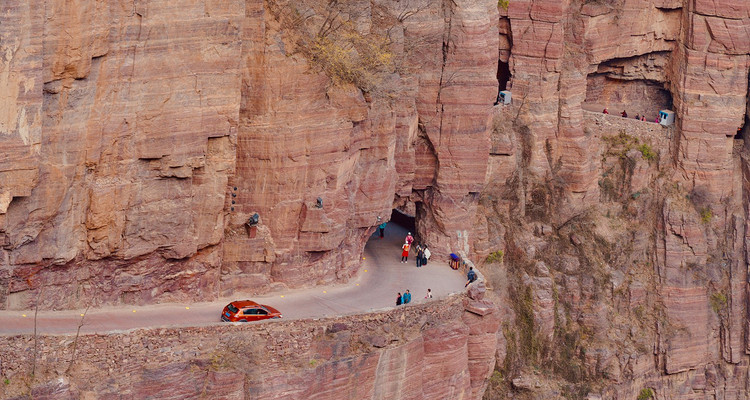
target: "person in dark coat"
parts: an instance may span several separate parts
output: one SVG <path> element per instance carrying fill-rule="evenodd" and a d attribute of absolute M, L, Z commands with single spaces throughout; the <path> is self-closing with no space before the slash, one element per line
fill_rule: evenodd
<path fill-rule="evenodd" d="M 416 248 L 416 267 L 421 267 L 424 255 L 424 253 L 423 249 L 421 245 L 417 244 Z"/>
<path fill-rule="evenodd" d="M 398 306 L 403 304 L 402 296 L 400 292 L 399 292 L 397 297 L 396 304 Z"/>
<path fill-rule="evenodd" d="M 468 272 L 467 273 L 467 283 L 466 283 L 465 287 L 469 285 L 471 283 L 475 281 L 476 281 L 477 277 L 476 273 L 473 269 L 473 267 L 470 267 Z"/>

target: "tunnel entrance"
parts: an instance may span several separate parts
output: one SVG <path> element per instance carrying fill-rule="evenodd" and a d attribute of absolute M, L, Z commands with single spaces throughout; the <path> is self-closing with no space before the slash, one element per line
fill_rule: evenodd
<path fill-rule="evenodd" d="M 402 243 L 408 233 L 411 233 L 416 239 L 416 219 L 414 214 L 407 212 L 410 210 L 405 210 L 393 209 L 389 220 L 379 220 L 374 231 L 368 240 L 368 244 L 371 240 L 380 238 L 380 227 L 383 221 L 387 223 L 384 229 L 384 235 Z M 391 238 L 394 234 L 398 236 L 398 239 Z"/>
<path fill-rule="evenodd" d="M 584 109 L 590 111 L 602 112 L 606 107 L 611 115 L 618 115 L 625 111 L 631 119 L 637 115 L 645 116 L 647 121 L 654 122 L 660 110 L 671 110 L 673 105 L 671 93 L 665 89 L 663 84 L 657 81 L 642 79 L 629 80 L 613 78 L 605 74 L 593 73 L 588 75 L 587 82 L 586 98 L 583 105 Z"/>
<path fill-rule="evenodd" d="M 406 210 L 393 209 L 389 220 L 385 221 L 385 219 L 379 220 L 377 225 L 365 244 L 365 251 L 370 253 L 376 260 L 380 258 L 384 260 L 400 260 L 401 253 L 400 249 L 409 233 L 416 239 L 416 231 L 415 216 Z M 384 229 L 381 231 L 382 222 L 386 222 Z M 408 259 L 412 260 L 413 256 Z"/>

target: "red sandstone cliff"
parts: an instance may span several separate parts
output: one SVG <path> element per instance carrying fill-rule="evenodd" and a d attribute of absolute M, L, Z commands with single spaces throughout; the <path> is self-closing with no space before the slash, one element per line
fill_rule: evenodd
<path fill-rule="evenodd" d="M 461 250 L 479 260 L 502 249 L 505 261 L 484 267 L 495 277 L 499 301 L 512 310 L 517 323 L 506 328 L 500 340 L 509 342 L 508 357 L 500 357 L 505 385 L 495 388 L 506 396 L 549 395 L 553 387 L 610 398 L 625 397 L 651 387 L 663 398 L 746 397 L 748 355 L 747 290 L 747 165 L 743 138 L 734 135 L 745 130 L 750 62 L 750 6 L 741 0 L 509 0 L 507 8 L 493 0 L 304 2 L 266 1 L 198 2 L 10 1 L 0 7 L 0 150 L 0 303 L 5 308 L 25 308 L 36 302 L 60 308 L 107 303 L 151 303 L 346 279 L 356 272 L 362 247 L 378 219 L 401 205 L 416 209 L 418 234 L 439 253 Z M 394 64 L 378 73 L 375 87 L 337 80 L 305 51 L 305 31 L 325 25 L 331 15 L 349 22 L 355 38 L 387 38 Z M 676 111 L 677 125 L 671 129 L 586 112 L 604 107 L 653 117 L 661 107 Z M 491 108 L 499 78 L 513 94 L 513 105 Z M 531 383 L 530 372 L 542 365 L 552 382 Z M 244 225 L 255 212 L 261 216 L 257 227 Z"/>
<path fill-rule="evenodd" d="M 43 286 L 51 289 L 42 301 L 46 306 L 70 307 L 93 303 L 148 303 L 182 298 L 203 299 L 240 290 L 265 290 L 277 284 L 294 286 L 345 279 L 357 270 L 363 244 L 379 217 L 387 219 L 395 203 L 416 202 L 428 225 L 420 225 L 421 234 L 442 254 L 459 245 L 468 251 L 464 222 L 473 214 L 485 175 L 490 107 L 497 86 L 494 77 L 497 11 L 492 1 L 413 1 L 391 8 L 387 2 L 309 2 L 309 9 L 296 2 L 136 2 L 128 5 L 105 1 L 10 3 L 4 6 L 2 35 L 5 102 L 1 143 L 8 156 L 2 159 L 0 195 L 0 239 L 2 258 L 0 301 L 6 308 L 29 307 Z M 388 39 L 387 56 L 395 61 L 372 82 L 378 93 L 363 92 L 352 84 L 335 80 L 309 58 L 312 42 L 302 42 L 306 34 L 325 25 L 322 16 L 330 16 L 363 40 Z M 257 212 L 261 222 L 252 230 L 244 225 Z M 321 209 L 314 206 L 318 196 L 324 201 Z M 306 19 L 289 20 L 302 12 Z"/>

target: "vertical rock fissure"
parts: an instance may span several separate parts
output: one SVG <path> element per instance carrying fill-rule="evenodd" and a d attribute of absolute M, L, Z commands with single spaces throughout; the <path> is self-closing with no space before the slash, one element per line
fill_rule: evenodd
<path fill-rule="evenodd" d="M 452 24 L 453 8 L 455 4 L 453 0 L 444 0 L 442 6 L 443 16 L 445 19 L 446 30 L 445 28 L 442 45 L 442 60 L 439 85 L 438 87 L 437 102 L 439 117 L 440 118 L 439 131 L 440 137 L 442 135 L 444 108 L 442 101 L 441 94 L 444 83 L 446 65 L 450 48 L 451 34 Z"/>

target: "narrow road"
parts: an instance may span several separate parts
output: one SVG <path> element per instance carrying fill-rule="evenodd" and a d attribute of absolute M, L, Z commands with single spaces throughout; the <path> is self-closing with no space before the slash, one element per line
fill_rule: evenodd
<path fill-rule="evenodd" d="M 400 262 L 401 246 L 407 230 L 393 223 L 389 223 L 386 229 L 386 237 L 381 239 L 374 233 L 365 247 L 363 265 L 358 276 L 344 284 L 287 291 L 252 297 L 240 294 L 210 302 L 161 304 L 138 307 L 130 306 L 115 306 L 98 309 L 89 309 L 84 318 L 80 333 L 99 333 L 116 332 L 141 328 L 198 326 L 220 324 L 220 312 L 229 301 L 249 298 L 260 303 L 273 306 L 281 311 L 284 319 L 316 318 L 359 313 L 395 307 L 397 292 L 412 291 L 412 304 L 424 303 L 426 290 L 431 287 L 435 299 L 443 298 L 451 294 L 464 291 L 464 278 L 460 272 L 452 270 L 444 260 L 433 260 L 424 267 L 416 268 L 413 252 L 407 264 Z M 39 334 L 75 334 L 81 321 L 84 310 L 67 310 L 63 311 L 38 311 L 36 329 Z M 21 334 L 34 334 L 34 310 L 0 311 L 0 337 Z"/>

